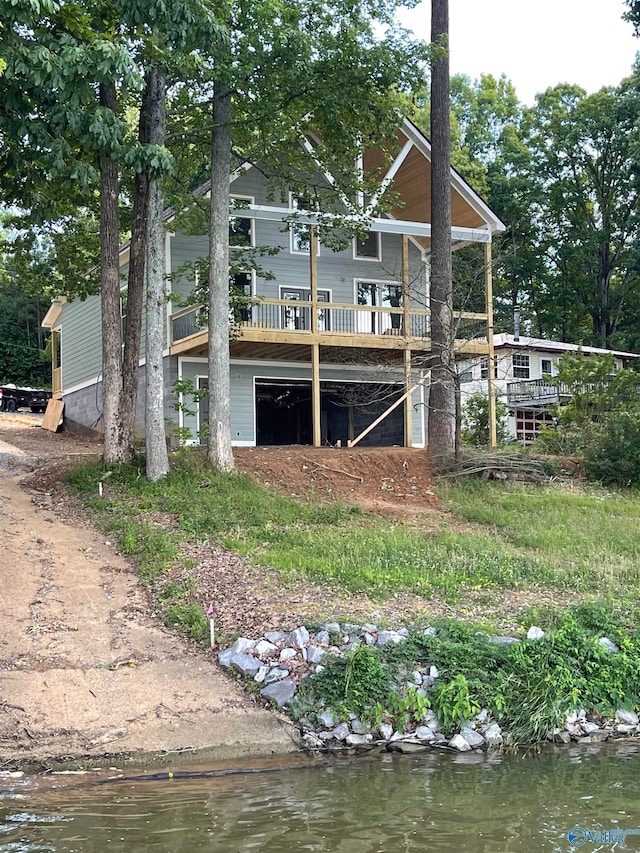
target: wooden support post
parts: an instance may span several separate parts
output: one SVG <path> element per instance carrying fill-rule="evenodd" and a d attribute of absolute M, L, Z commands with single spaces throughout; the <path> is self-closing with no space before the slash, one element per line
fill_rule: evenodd
<path fill-rule="evenodd" d="M 402 325 L 405 338 L 410 335 L 410 305 L 409 282 L 409 240 L 408 235 L 402 234 L 402 295 L 403 317 Z M 412 395 L 410 394 L 405 398 L 404 415 L 404 443 L 406 447 L 412 447 Z M 411 388 L 411 350 L 407 348 L 404 353 L 405 390 Z"/>
<path fill-rule="evenodd" d="M 413 406 L 412 401 L 412 394 L 411 393 L 405 398 L 404 417 L 404 443 L 406 447 L 411 447 L 413 438 L 412 419 Z M 412 361 L 411 354 L 411 350 L 405 349 L 404 355 L 405 389 L 411 388 L 411 365 Z"/>
<path fill-rule="evenodd" d="M 309 225 L 309 234 L 310 264 L 311 330 L 313 340 L 311 348 L 312 374 L 312 399 L 313 447 L 321 447 L 321 401 L 319 344 L 317 340 L 318 326 L 318 313 L 317 262 L 317 230 L 315 225 Z"/>
<path fill-rule="evenodd" d="M 492 272 L 492 244 L 489 242 L 484 244 L 485 264 L 485 278 L 488 350 L 488 406 L 490 447 L 494 450 L 497 446 L 496 392 L 495 379 L 495 366 L 493 311 Z"/>
<path fill-rule="evenodd" d="M 402 234 L 402 295 L 403 317 L 403 333 L 405 337 L 409 336 L 411 331 L 410 326 L 410 308 L 409 277 L 409 240 L 408 235 Z"/>
<path fill-rule="evenodd" d="M 317 275 L 317 227 L 314 225 L 309 225 L 309 232 L 310 260 L 310 285 L 311 307 L 311 329 L 313 336 L 318 332 L 318 298 Z"/>
<path fill-rule="evenodd" d="M 319 356 L 319 344 L 315 342 L 311 346 L 312 366 L 312 408 L 313 430 L 313 447 L 321 447 L 321 404 L 320 381 Z"/>

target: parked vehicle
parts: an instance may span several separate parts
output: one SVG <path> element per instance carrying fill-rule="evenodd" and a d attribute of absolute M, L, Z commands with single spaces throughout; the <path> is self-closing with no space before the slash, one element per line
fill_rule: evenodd
<path fill-rule="evenodd" d="M 10 384 L 0 386 L 0 411 L 14 412 L 21 408 L 28 408 L 35 413 L 43 413 L 47 407 L 47 403 L 52 395 L 51 391 L 29 388 L 23 388 Z"/>

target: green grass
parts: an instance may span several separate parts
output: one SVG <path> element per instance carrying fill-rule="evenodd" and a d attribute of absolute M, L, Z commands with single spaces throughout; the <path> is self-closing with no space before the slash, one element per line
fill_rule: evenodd
<path fill-rule="evenodd" d="M 557 487 L 528 487 L 472 481 L 440 486 L 441 496 L 455 518 L 469 523 L 469 531 L 459 532 L 460 525 L 444 521 L 441 530 L 428 533 L 339 504 L 303 503 L 261 487 L 242 475 L 217 476 L 204 467 L 198 453 L 179 458 L 166 480 L 150 485 L 134 467 L 116 469 L 106 478 L 98 464 L 80 469 L 72 476 L 72 487 L 90 497 L 90 507 L 102 514 L 120 539 L 121 547 L 140 561 L 143 575 L 151 582 L 176 558 L 181 538 L 211 539 L 250 558 L 255 563 L 280 569 L 286 577 L 302 576 L 312 580 L 333 582 L 350 591 L 365 591 L 380 599 L 408 590 L 427 597 L 436 592 L 452 600 L 468 589 L 564 589 L 597 595 L 603 593 L 637 595 L 640 579 L 640 498 L 637 493 L 615 493 L 595 488 L 579 492 Z M 144 516 L 159 512 L 176 519 L 176 530 L 166 530 L 149 524 Z M 97 481 L 103 479 L 105 499 L 97 498 Z"/>
<path fill-rule="evenodd" d="M 574 491 L 559 485 L 539 486 L 469 482 L 441 487 L 441 497 L 456 517 L 482 527 L 497 540 L 538 561 L 544 561 L 555 576 L 574 575 L 588 591 L 595 592 L 621 587 L 637 593 L 640 589 L 640 493 L 634 490 L 612 491 L 593 486 Z"/>

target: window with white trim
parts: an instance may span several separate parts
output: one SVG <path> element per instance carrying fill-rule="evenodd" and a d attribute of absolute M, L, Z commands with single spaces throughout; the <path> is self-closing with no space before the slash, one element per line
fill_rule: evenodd
<path fill-rule="evenodd" d="M 480 378 L 484 380 L 488 379 L 489 375 L 489 360 L 488 356 L 483 356 L 480 360 Z M 498 377 L 498 369 L 497 364 L 494 364 L 494 378 L 497 379 Z"/>
<path fill-rule="evenodd" d="M 230 275 L 230 289 L 232 305 L 231 314 L 231 321 L 236 324 L 244 322 L 250 322 L 252 318 L 251 303 L 251 299 L 253 295 L 253 273 L 250 271 L 242 271 Z"/>
<path fill-rule="evenodd" d="M 290 227 L 290 249 L 291 253 L 304 254 L 309 254 L 310 248 L 310 230 L 308 225 L 304 225 L 292 223 Z M 290 208 L 296 210 L 313 210 L 314 206 L 309 198 L 307 197 L 290 194 Z M 319 241 L 316 241 L 317 247 L 316 253 L 320 255 L 320 246 Z"/>
<path fill-rule="evenodd" d="M 540 358 L 540 369 L 541 375 L 552 375 L 553 369 L 553 364 L 552 359 L 548 358 Z"/>
<path fill-rule="evenodd" d="M 381 261 L 381 234 L 378 232 L 368 231 L 364 237 L 358 237 L 354 238 L 354 258 L 364 260 Z"/>
<path fill-rule="evenodd" d="M 512 357 L 513 379 L 530 379 L 530 357 L 528 354 L 520 353 L 513 353 Z"/>
<path fill-rule="evenodd" d="M 230 200 L 232 208 L 238 208 L 238 216 L 230 216 L 229 221 L 229 241 L 231 249 L 236 246 L 243 247 L 251 246 L 255 244 L 254 235 L 254 221 L 250 216 L 242 214 L 242 209 L 247 205 L 253 203 L 253 199 L 248 197 L 232 197 Z"/>

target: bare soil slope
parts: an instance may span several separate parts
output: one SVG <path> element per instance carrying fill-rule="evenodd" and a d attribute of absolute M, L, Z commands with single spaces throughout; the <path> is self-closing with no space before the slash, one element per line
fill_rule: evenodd
<path fill-rule="evenodd" d="M 238 468 L 252 477 L 285 493 L 302 498 L 333 499 L 359 504 L 364 510 L 390 514 L 401 513 L 419 514 L 439 506 L 433 487 L 427 450 L 394 447 L 345 449 L 300 447 L 275 447 L 270 448 L 235 448 L 234 455 Z"/>

